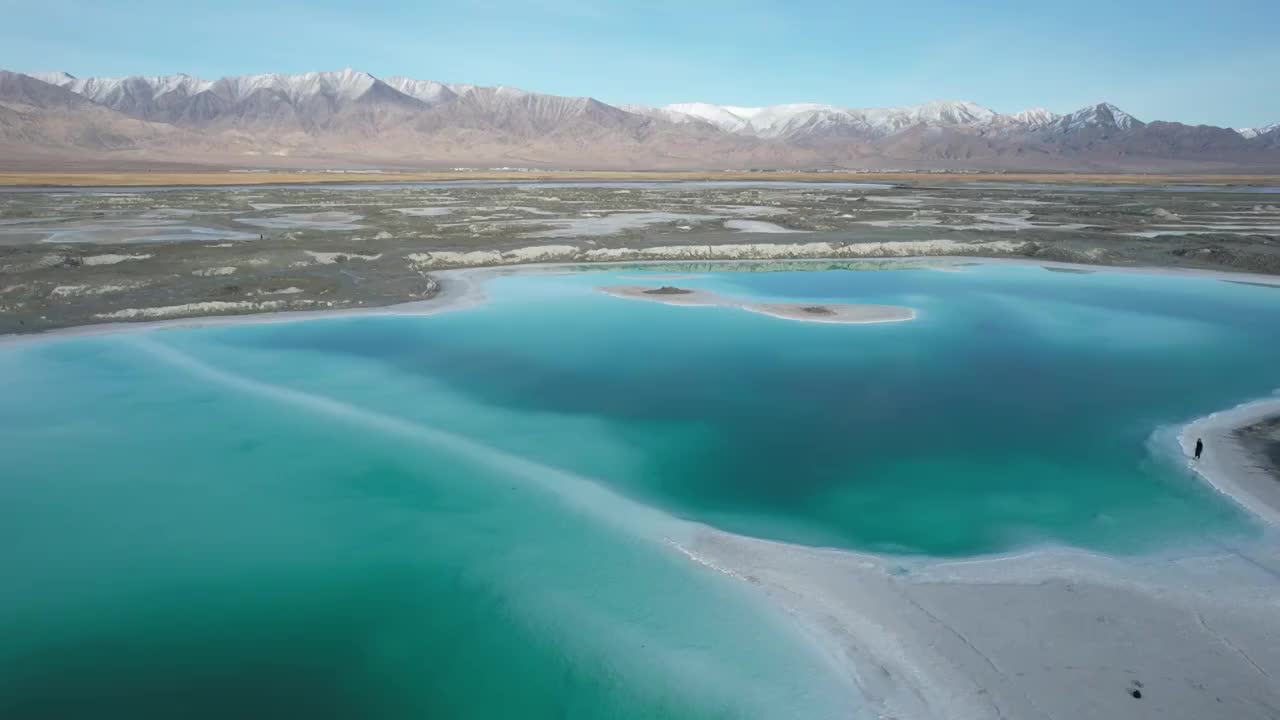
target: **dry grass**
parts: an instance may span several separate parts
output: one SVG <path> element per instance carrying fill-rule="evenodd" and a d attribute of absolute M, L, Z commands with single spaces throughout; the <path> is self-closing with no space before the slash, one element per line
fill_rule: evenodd
<path fill-rule="evenodd" d="M 1241 185 L 1280 185 L 1280 175 L 1118 174 L 1072 173 L 923 173 L 901 172 L 797 172 L 775 171 L 749 172 L 634 172 L 600 171 L 351 173 L 273 171 L 256 173 L 207 171 L 194 172 L 0 172 L 0 186 L 16 187 L 193 186 L 445 181 L 469 180 L 474 181 L 687 181 L 723 180 L 738 181 L 836 181 L 917 184 L 983 182 L 1036 183 L 1147 184 L 1195 183 Z"/>

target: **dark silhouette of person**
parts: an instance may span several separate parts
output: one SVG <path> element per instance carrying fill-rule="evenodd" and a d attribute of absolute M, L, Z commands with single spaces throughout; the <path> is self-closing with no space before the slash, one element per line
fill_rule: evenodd
<path fill-rule="evenodd" d="M 1198 438 L 1195 445 L 1194 454 L 1195 459 L 1198 460 L 1200 459 L 1203 451 L 1204 445 L 1202 439 Z"/>

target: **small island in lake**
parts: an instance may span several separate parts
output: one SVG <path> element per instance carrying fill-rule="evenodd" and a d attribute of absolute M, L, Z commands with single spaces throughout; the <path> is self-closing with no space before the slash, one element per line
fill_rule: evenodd
<path fill-rule="evenodd" d="M 597 291 L 616 297 L 645 300 L 673 305 L 731 307 L 784 319 L 813 322 L 857 324 L 906 321 L 915 319 L 916 311 L 911 307 L 883 305 L 837 303 L 812 304 L 774 303 L 755 303 L 740 299 L 723 296 L 710 291 L 665 285 L 657 288 L 642 286 L 598 286 Z"/>

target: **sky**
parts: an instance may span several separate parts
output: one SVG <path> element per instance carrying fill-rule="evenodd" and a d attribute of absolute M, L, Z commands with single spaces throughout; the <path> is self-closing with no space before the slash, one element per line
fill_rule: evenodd
<path fill-rule="evenodd" d="M 970 100 L 1004 113 L 1039 105 L 1061 113 L 1107 100 L 1139 118 L 1246 128 L 1280 121 L 1280 0 L 1160 0 L 1083 0 L 1036 2 L 745 0 L 651 0 L 627 2 L 608 0 L 451 0 L 447 2 L 397 0 L 0 0 L 0 68 L 26 72 L 61 69 L 81 77 L 185 73 L 212 79 L 227 75 L 357 68 L 374 74 L 513 87 L 563 95 L 588 95 L 610 103 L 664 104 L 691 101 L 744 105 L 815 101 L 849 107 L 879 107 L 914 104 L 937 99 Z"/>

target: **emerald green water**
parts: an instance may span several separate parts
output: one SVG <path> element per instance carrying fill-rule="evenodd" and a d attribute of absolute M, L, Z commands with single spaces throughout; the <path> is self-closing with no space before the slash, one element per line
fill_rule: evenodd
<path fill-rule="evenodd" d="M 432 317 L 365 317 L 51 340 L 0 348 L 0 573 L 0 718 L 259 717 L 830 717 L 862 714 L 855 691 L 787 622 L 738 582 L 693 563 L 666 544 L 688 531 L 674 516 L 748 535 L 874 551 L 956 556 L 1059 543 L 1114 553 L 1144 552 L 1255 533 L 1251 520 L 1180 468 L 1168 429 L 1192 417 L 1269 393 L 1280 384 L 1280 290 L 1217 281 L 1127 274 L 1062 274 L 1031 267 L 981 266 L 959 274 L 928 270 L 712 274 L 678 284 L 765 298 L 908 304 L 921 311 L 915 322 L 859 326 L 791 322 L 724 308 L 680 308 L 600 296 L 594 285 L 628 283 L 635 271 L 502 278 L 489 283 L 487 305 Z"/>

